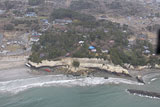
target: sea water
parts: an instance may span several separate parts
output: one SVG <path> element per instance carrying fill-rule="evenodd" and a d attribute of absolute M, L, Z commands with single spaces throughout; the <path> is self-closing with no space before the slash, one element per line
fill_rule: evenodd
<path fill-rule="evenodd" d="M 154 77 L 150 75 L 148 77 L 144 77 L 147 82 L 147 84 L 146 85 L 140 84 L 136 82 L 124 79 L 118 78 L 112 78 L 106 79 L 98 77 L 80 77 L 82 78 L 69 77 L 62 75 L 58 75 L 56 76 L 41 76 L 32 78 L 12 80 L 13 81 L 6 81 L 0 82 L 0 107 L 160 107 L 160 99 L 144 97 L 145 96 L 132 95 L 127 92 L 126 93 L 126 89 L 140 89 L 152 91 L 160 92 L 160 81 L 159 76 Z"/>

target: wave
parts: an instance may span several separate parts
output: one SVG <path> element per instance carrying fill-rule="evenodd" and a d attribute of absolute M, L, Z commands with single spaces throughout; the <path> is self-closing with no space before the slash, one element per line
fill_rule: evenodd
<path fill-rule="evenodd" d="M 0 92 L 4 92 L 17 93 L 25 90 L 28 89 L 36 87 L 51 86 L 65 86 L 69 87 L 76 86 L 92 86 L 106 84 L 117 84 L 122 83 L 127 84 L 142 85 L 142 84 L 137 82 L 125 79 L 119 78 L 111 78 L 105 79 L 101 77 L 80 77 L 82 78 L 69 77 L 62 75 L 56 75 L 56 76 L 51 75 L 49 76 L 42 76 L 34 78 L 20 79 L 9 81 L 0 82 Z"/>
<path fill-rule="evenodd" d="M 137 94 L 132 94 L 135 95 L 142 97 L 153 99 L 158 99 L 159 101 L 160 98 L 156 97 L 153 97 L 145 95 Z"/>
<path fill-rule="evenodd" d="M 149 74 L 143 77 L 143 79 L 147 82 L 149 83 L 147 84 L 152 84 L 150 83 L 158 79 L 160 75 L 160 73 L 152 73 L 150 74 Z"/>
<path fill-rule="evenodd" d="M 158 99 L 159 101 L 160 98 L 156 97 L 154 97 L 147 95 L 139 94 L 135 93 L 131 93 L 126 90 L 126 92 L 132 95 L 133 95 L 146 98 L 154 99 Z"/>
<path fill-rule="evenodd" d="M 151 79 L 151 81 L 152 82 L 158 79 L 159 78 L 155 78 Z"/>

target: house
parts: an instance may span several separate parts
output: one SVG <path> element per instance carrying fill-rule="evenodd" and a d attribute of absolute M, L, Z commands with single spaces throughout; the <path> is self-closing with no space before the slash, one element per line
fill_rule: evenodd
<path fill-rule="evenodd" d="M 97 52 L 97 50 L 96 49 L 92 49 L 91 52 Z"/>
<path fill-rule="evenodd" d="M 99 20 L 107 20 L 107 16 L 105 15 L 103 15 L 99 17 Z"/>
<path fill-rule="evenodd" d="M 47 19 L 43 19 L 40 21 L 44 23 L 42 24 L 49 24 L 49 21 Z"/>
<path fill-rule="evenodd" d="M 94 46 L 89 46 L 89 50 L 97 49 L 94 47 Z"/>
<path fill-rule="evenodd" d="M 79 41 L 79 44 L 84 44 L 84 41 Z"/>
<path fill-rule="evenodd" d="M 128 45 L 134 45 L 136 41 L 131 39 L 128 40 Z"/>
<path fill-rule="evenodd" d="M 34 32 L 32 32 L 32 37 L 39 37 L 43 34 L 36 32 L 32 31 Z"/>
<path fill-rule="evenodd" d="M 108 30 L 104 30 L 105 33 L 108 33 Z"/>
<path fill-rule="evenodd" d="M 142 52 L 145 54 L 150 54 L 152 52 L 148 50 L 146 50 Z"/>
<path fill-rule="evenodd" d="M 53 24 L 58 24 L 62 25 L 69 24 L 73 22 L 71 19 L 55 19 L 53 22 Z"/>
<path fill-rule="evenodd" d="M 123 33 L 126 33 L 128 31 L 124 30 Z"/>
<path fill-rule="evenodd" d="M 37 16 L 35 12 L 29 12 L 24 16 L 29 17 L 36 17 Z"/>
<path fill-rule="evenodd" d="M 1 48 L 5 48 L 4 44 L 3 46 L 2 44 Z"/>
<path fill-rule="evenodd" d="M 148 38 L 147 35 L 143 34 L 139 34 L 138 37 L 140 40 L 146 40 Z"/>
<path fill-rule="evenodd" d="M 0 52 L 0 54 L 6 54 L 10 51 L 6 50 L 4 50 Z"/>
<path fill-rule="evenodd" d="M 39 38 L 31 38 L 30 41 L 33 42 L 38 42 L 39 40 Z"/>
<path fill-rule="evenodd" d="M 150 48 L 146 46 L 142 46 L 145 47 L 143 48 L 147 50 L 148 49 Z"/>
<path fill-rule="evenodd" d="M 88 49 L 92 52 L 96 52 L 97 51 L 95 47 L 93 46 L 89 46 L 89 48 Z"/>
<path fill-rule="evenodd" d="M 110 40 L 110 41 L 108 42 L 112 44 L 116 42 L 114 40 Z"/>
<path fill-rule="evenodd" d="M 108 53 L 110 51 L 108 50 L 101 50 L 103 54 L 104 53 Z"/>

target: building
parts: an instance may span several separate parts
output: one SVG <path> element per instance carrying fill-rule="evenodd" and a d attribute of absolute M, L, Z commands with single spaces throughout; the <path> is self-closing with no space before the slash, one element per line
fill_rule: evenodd
<path fill-rule="evenodd" d="M 53 22 L 53 24 L 58 24 L 62 25 L 69 24 L 73 22 L 71 19 L 55 19 Z"/>
<path fill-rule="evenodd" d="M 79 41 L 79 44 L 84 44 L 84 41 Z"/>
<path fill-rule="evenodd" d="M 107 53 L 108 55 L 109 51 L 110 50 L 102 50 L 101 49 L 102 53 Z"/>
<path fill-rule="evenodd" d="M 37 16 L 35 12 L 29 12 L 24 16 L 29 17 L 36 17 Z"/>
<path fill-rule="evenodd" d="M 39 37 L 43 34 L 37 32 L 32 32 L 32 37 Z"/>
<path fill-rule="evenodd" d="M 44 23 L 42 24 L 49 24 L 49 21 L 46 19 L 44 19 L 40 20 Z"/>
<path fill-rule="evenodd" d="M 38 42 L 39 40 L 39 38 L 31 38 L 30 41 L 33 42 Z"/>
<path fill-rule="evenodd" d="M 88 49 L 92 52 L 96 52 L 97 51 L 95 47 L 93 46 L 89 46 L 89 48 Z"/>
<path fill-rule="evenodd" d="M 150 54 L 152 52 L 148 50 L 146 50 L 142 52 L 145 54 Z"/>
<path fill-rule="evenodd" d="M 139 34 L 141 35 L 138 35 L 138 38 L 141 40 L 146 40 L 148 38 L 147 35 L 143 34 Z"/>

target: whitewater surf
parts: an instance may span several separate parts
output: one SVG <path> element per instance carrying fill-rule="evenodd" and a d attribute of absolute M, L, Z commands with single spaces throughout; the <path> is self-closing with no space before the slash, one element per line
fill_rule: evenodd
<path fill-rule="evenodd" d="M 137 82 L 125 79 L 119 78 L 114 78 L 110 77 L 107 79 L 105 79 L 101 77 L 81 77 L 77 78 L 72 76 L 70 77 L 68 77 L 64 75 L 49 75 L 45 76 L 42 76 L 33 78 L 21 79 L 0 82 L 0 92 L 5 92 L 16 93 L 32 88 L 37 87 L 41 87 L 58 86 L 64 86 L 68 87 L 77 86 L 92 86 L 106 84 L 118 84 L 122 83 L 125 84 L 140 85 L 144 85 Z"/>

